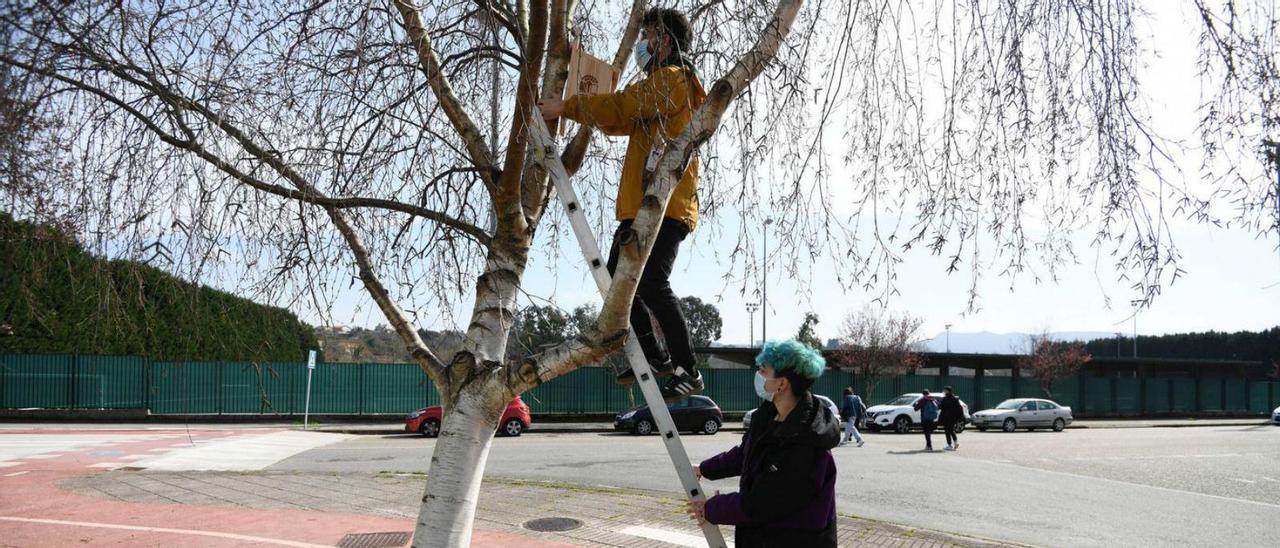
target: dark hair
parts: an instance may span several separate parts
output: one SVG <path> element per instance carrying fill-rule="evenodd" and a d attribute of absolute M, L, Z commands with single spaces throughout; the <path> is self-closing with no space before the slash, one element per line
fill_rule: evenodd
<path fill-rule="evenodd" d="M 948 386 L 950 385 L 944 387 L 944 391 L 949 393 L 953 393 L 954 391 L 952 387 L 952 386 Z"/>
<path fill-rule="evenodd" d="M 785 378 L 790 381 L 791 393 L 796 396 L 803 396 L 812 386 L 816 380 L 804 377 L 793 370 L 789 370 L 778 374 L 775 369 L 775 376 Z"/>
<path fill-rule="evenodd" d="M 849 395 L 853 395 L 853 391 L 851 387 L 846 387 L 843 392 L 843 394 L 847 396 Z"/>
<path fill-rule="evenodd" d="M 654 27 L 671 38 L 675 43 L 675 50 L 681 53 L 688 52 L 693 39 L 691 26 L 686 16 L 678 10 L 669 8 L 651 8 L 642 16 L 641 25 L 645 27 Z"/>

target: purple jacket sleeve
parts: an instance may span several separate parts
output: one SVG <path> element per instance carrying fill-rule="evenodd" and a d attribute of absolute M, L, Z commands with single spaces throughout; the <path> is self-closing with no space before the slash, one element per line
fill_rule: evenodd
<path fill-rule="evenodd" d="M 701 462 L 699 468 L 703 477 L 712 480 L 722 479 L 739 475 L 742 467 L 743 456 L 741 446 L 736 446 L 731 449 Z"/>
<path fill-rule="evenodd" d="M 707 499 L 704 512 L 705 518 L 708 522 L 721 525 L 738 525 L 745 524 L 750 521 L 741 504 L 741 494 L 736 492 L 727 494 L 717 495 Z"/>

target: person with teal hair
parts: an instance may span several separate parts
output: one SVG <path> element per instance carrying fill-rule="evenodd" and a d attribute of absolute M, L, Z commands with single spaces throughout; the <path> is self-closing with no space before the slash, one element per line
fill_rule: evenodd
<path fill-rule="evenodd" d="M 763 400 L 740 444 L 695 466 L 696 475 L 712 480 L 740 476 L 739 491 L 735 493 L 717 494 L 703 502 L 689 501 L 688 512 L 693 520 L 735 526 L 735 545 L 741 548 L 782 546 L 793 547 L 833 547 L 837 545 L 835 498 L 836 466 L 830 450 L 838 444 L 841 436 L 839 422 L 829 409 L 808 391 L 825 370 L 825 361 L 817 351 L 795 340 L 766 342 L 756 360 L 755 391 Z"/>

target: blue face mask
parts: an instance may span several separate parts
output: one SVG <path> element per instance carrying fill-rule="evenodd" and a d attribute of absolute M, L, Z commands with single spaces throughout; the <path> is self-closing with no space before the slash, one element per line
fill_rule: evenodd
<path fill-rule="evenodd" d="M 634 59 L 637 66 L 641 71 L 645 71 L 647 67 L 652 59 L 652 52 L 649 47 L 647 40 L 642 40 L 637 41 L 634 51 Z"/>
<path fill-rule="evenodd" d="M 754 382 L 755 391 L 760 398 L 766 401 L 773 401 L 774 393 L 767 390 L 765 386 L 766 378 L 759 372 L 755 375 Z"/>

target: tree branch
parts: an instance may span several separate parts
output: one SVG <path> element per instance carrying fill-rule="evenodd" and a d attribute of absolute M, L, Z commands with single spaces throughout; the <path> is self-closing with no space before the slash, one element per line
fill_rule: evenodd
<path fill-rule="evenodd" d="M 568 24 L 577 5 L 576 0 L 554 0 L 551 9 L 550 34 L 546 68 L 543 73 L 543 78 L 540 98 L 545 100 L 562 96 L 568 73 L 567 66 L 571 54 L 568 37 Z M 522 178 L 523 183 L 521 191 L 522 209 L 532 226 L 540 220 L 552 187 L 549 183 L 546 166 L 539 162 L 527 163 Z M 537 143 L 530 143 L 529 147 L 537 147 Z M 530 155 L 538 157 L 531 149 Z M 554 133 L 557 128 L 550 128 Z"/>
<path fill-rule="evenodd" d="M 238 143 L 250 155 L 267 165 L 295 186 L 303 195 L 321 199 L 328 198 L 273 152 L 256 143 L 230 121 L 206 107 L 162 85 L 154 75 L 139 67 L 105 58 L 87 47 L 81 47 L 78 53 L 97 64 L 103 70 L 154 95 L 158 99 L 178 111 L 187 111 L 199 115 L 216 126 Z M 407 346 L 408 350 L 424 371 L 434 382 L 443 383 L 447 381 L 445 365 L 426 346 L 404 313 L 390 297 L 385 287 L 375 273 L 366 247 L 339 207 L 331 205 L 322 205 L 349 246 L 357 263 L 360 277 L 370 294 Z M 11 59 L 6 56 L 3 61 L 14 66 L 53 77 L 104 98 L 138 118 L 164 142 L 193 152 L 219 169 L 246 183 L 255 180 L 190 140 L 179 139 L 160 128 L 137 110 L 127 106 L 125 102 L 94 86 Z"/>
<path fill-rule="evenodd" d="M 515 111 L 508 137 L 503 176 L 499 179 L 497 196 L 494 203 L 505 205 L 497 211 L 499 218 L 505 218 L 513 227 L 529 226 L 522 206 L 521 191 L 524 175 L 524 166 L 528 144 L 528 123 L 535 110 L 536 83 L 541 73 L 541 61 L 546 50 L 548 25 L 548 9 L 547 0 L 541 0 L 531 6 L 530 17 L 530 32 L 524 65 L 516 86 Z"/>
<path fill-rule="evenodd" d="M 493 153 L 485 143 L 483 135 L 465 110 L 453 90 L 452 85 L 442 70 L 439 58 L 433 49 L 430 37 L 425 29 L 420 10 L 409 0 L 391 0 L 400 13 L 410 42 L 413 46 L 426 77 L 448 118 L 464 142 L 473 165 L 480 169 L 481 176 L 492 191 L 497 183 L 490 174 L 496 169 Z"/>

